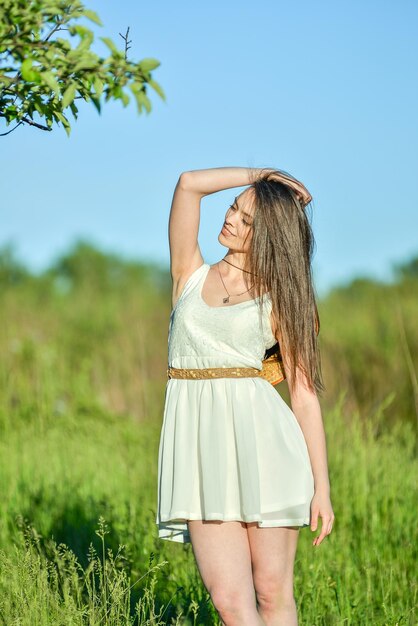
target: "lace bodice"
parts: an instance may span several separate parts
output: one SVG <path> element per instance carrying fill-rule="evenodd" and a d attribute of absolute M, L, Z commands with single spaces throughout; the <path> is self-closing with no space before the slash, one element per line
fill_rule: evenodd
<path fill-rule="evenodd" d="M 201 293 L 203 284 L 210 267 L 209 263 L 204 263 L 195 270 L 188 279 L 170 315 L 168 338 L 168 366 L 180 368 L 230 367 L 237 366 L 262 368 L 262 361 L 266 349 L 272 347 L 276 341 L 271 329 L 270 318 L 272 303 L 269 295 L 265 294 L 261 297 L 227 306 L 210 306 L 203 299 Z M 263 310 L 261 315 L 259 303 L 263 298 Z"/>

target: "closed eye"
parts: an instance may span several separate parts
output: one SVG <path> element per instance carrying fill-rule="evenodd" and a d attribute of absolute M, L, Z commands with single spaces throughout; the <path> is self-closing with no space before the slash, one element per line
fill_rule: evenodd
<path fill-rule="evenodd" d="M 243 218 L 242 221 L 245 225 L 250 226 L 251 226 L 251 224 L 245 220 Z M 232 211 L 238 210 L 232 205 L 230 205 L 230 209 L 234 210 Z"/>

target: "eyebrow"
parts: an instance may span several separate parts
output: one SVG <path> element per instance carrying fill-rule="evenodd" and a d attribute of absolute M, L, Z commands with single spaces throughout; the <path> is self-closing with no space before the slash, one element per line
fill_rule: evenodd
<path fill-rule="evenodd" d="M 253 216 L 252 215 L 248 213 L 243 211 L 243 214 L 248 217 L 252 219 L 253 219 Z M 235 197 L 234 200 L 235 201 L 231 204 L 234 205 L 234 203 L 237 207 L 238 209 L 237 197 Z"/>

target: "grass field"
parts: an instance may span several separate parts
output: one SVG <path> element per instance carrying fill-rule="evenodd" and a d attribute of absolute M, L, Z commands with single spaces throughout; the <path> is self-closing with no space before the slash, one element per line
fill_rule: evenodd
<path fill-rule="evenodd" d="M 32 279 L 22 271 L 21 280 L 11 280 L 10 267 L 3 270 L 1 345 L 0 450 L 0 623 L 8 626 L 168 624 L 218 625 L 217 617 L 195 565 L 191 546 L 158 540 L 155 521 L 158 441 L 162 418 L 169 301 L 164 281 L 148 280 L 146 272 L 134 267 L 124 267 L 123 279 L 113 288 L 102 277 L 108 275 L 104 258 L 90 251 L 87 261 L 74 254 L 42 278 Z M 400 290 L 407 349 L 395 352 L 397 319 L 388 314 L 383 341 L 379 343 L 372 330 L 386 318 L 375 294 L 370 295 L 375 306 L 368 306 L 363 297 L 361 313 L 354 297 L 349 324 L 336 315 L 345 294 L 336 295 L 323 305 L 322 333 L 329 338 L 323 349 L 326 382 L 333 379 L 323 406 L 335 523 L 333 531 L 317 549 L 311 546 L 314 534 L 307 528 L 301 529 L 295 568 L 295 593 L 301 626 L 344 625 L 412 625 L 417 623 L 417 445 L 413 378 L 417 355 L 416 302 L 408 289 Z M 344 351 L 344 345 L 367 345 L 370 336 L 376 351 L 369 379 L 366 356 L 361 379 L 359 351 Z M 79 271 L 76 289 L 62 288 L 64 269 L 72 266 L 97 269 L 94 275 Z M 351 354 L 355 354 L 355 374 L 350 373 Z M 109 265 L 121 274 L 120 266 L 111 258 Z M 284 382 L 277 389 L 288 399 Z M 386 363 L 386 379 L 379 369 Z M 346 354 L 343 367 L 338 355 Z M 389 302 L 379 291 L 383 304 Z"/>

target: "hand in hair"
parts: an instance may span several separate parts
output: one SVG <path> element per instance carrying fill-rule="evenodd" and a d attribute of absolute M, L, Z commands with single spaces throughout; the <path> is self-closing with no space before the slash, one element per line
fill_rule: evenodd
<path fill-rule="evenodd" d="M 312 200 L 312 196 L 304 185 L 298 180 L 289 174 L 281 170 L 266 170 L 266 174 L 261 177 L 268 181 L 276 181 L 286 185 L 295 193 L 299 201 L 302 205 L 302 207 L 306 206 Z"/>

